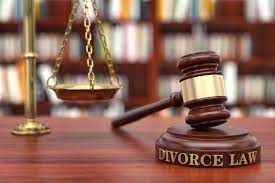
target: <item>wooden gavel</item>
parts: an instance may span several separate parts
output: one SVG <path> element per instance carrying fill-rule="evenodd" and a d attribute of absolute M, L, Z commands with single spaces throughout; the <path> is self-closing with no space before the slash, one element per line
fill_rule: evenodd
<path fill-rule="evenodd" d="M 152 114 L 161 110 L 166 109 L 170 107 L 179 107 L 183 105 L 183 101 L 182 96 L 180 92 L 178 92 L 170 95 L 170 97 L 165 98 L 159 101 L 134 109 L 117 118 L 113 120 L 112 125 L 114 128 L 118 128 L 119 127 L 138 120 Z"/>
<path fill-rule="evenodd" d="M 113 120 L 112 125 L 115 128 L 128 124 L 147 116 L 155 112 L 171 107 L 177 107 L 184 106 L 190 109 L 188 114 L 184 121 L 192 127 L 199 129 L 207 128 L 217 126 L 225 123 L 230 116 L 229 112 L 224 108 L 224 103 L 227 99 L 224 84 L 223 76 L 221 72 L 217 70 L 220 60 L 219 56 L 213 52 L 210 51 L 206 52 L 199 52 L 182 57 L 178 62 L 177 66 L 183 74 L 180 80 L 181 88 L 181 92 L 171 94 L 171 96 L 151 104 L 146 105 L 128 112 L 121 116 Z"/>

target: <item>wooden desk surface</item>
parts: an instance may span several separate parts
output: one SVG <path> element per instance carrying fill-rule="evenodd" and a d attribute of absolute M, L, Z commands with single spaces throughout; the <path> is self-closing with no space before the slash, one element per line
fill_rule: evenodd
<path fill-rule="evenodd" d="M 179 118 L 172 119 L 152 118 L 147 118 L 139 122 L 126 127 L 118 131 L 112 131 L 110 127 L 110 120 L 103 118 L 60 119 L 54 118 L 40 118 L 40 121 L 48 124 L 52 127 L 53 131 L 50 135 L 35 137 L 19 137 L 10 135 L 10 131 L 15 125 L 23 120 L 23 118 L 0 118 L 0 182 L 79 182 L 106 182 L 121 183 L 125 182 L 129 183 L 139 182 L 143 183 L 148 182 L 179 182 L 183 183 L 198 182 L 220 183 L 233 182 L 248 183 L 257 182 L 268 183 L 275 182 L 275 119 L 231 119 L 229 123 L 233 126 L 244 127 L 254 134 L 261 141 L 263 149 L 262 160 L 261 164 L 239 168 L 221 169 L 190 168 L 167 164 L 154 160 L 154 142 L 162 132 L 164 132 L 170 125 L 184 121 Z"/>

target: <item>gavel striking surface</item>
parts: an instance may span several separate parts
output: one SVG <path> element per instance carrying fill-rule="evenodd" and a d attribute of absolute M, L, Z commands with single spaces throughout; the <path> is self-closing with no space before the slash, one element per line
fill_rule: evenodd
<path fill-rule="evenodd" d="M 198 129 L 211 127 L 220 125 L 226 122 L 230 115 L 223 105 L 228 98 L 225 96 L 214 96 L 208 97 L 195 99 L 190 101 L 184 101 L 184 106 L 190 109 L 190 111 L 185 119 L 186 123 L 193 127 Z M 220 62 L 220 58 L 216 53 L 209 51 L 204 52 L 200 52 L 187 55 L 182 57 L 178 62 L 177 67 L 181 71 L 182 75 L 180 82 L 182 82 L 185 80 L 201 76 L 205 76 L 214 75 L 212 76 L 221 75 L 222 77 L 222 72 L 218 70 L 218 67 Z M 184 90 L 193 87 L 188 85 Z M 202 88 L 206 90 L 208 88 Z M 186 93 L 185 91 L 182 93 Z"/>

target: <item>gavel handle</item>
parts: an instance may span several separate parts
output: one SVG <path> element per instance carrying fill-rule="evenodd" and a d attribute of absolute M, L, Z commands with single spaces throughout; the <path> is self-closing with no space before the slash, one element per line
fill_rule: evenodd
<path fill-rule="evenodd" d="M 124 125 L 134 122 L 149 115 L 159 111 L 173 106 L 174 107 L 179 107 L 183 105 L 183 101 L 182 97 L 181 92 L 177 92 L 172 94 L 168 97 L 160 100 L 151 104 L 146 105 L 132 110 L 117 118 L 112 121 L 112 127 L 117 128 Z"/>

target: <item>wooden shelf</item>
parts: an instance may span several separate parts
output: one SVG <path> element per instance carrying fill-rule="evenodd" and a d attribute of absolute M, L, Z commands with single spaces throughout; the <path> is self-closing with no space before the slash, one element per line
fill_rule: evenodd
<path fill-rule="evenodd" d="M 179 69 L 177 67 L 177 62 L 175 61 L 162 61 L 164 62 L 160 63 L 159 70 L 159 74 L 162 75 L 177 75 L 181 74 Z"/>
<path fill-rule="evenodd" d="M 64 33 L 67 25 L 67 19 L 63 19 L 57 18 L 56 20 L 53 16 L 53 18 L 43 20 L 38 20 L 36 23 L 36 30 L 38 33 L 51 32 L 55 32 Z M 9 32 L 10 33 L 14 33 L 21 32 L 22 28 L 22 22 L 0 22 L 0 33 L 5 33 Z M 104 20 L 101 22 L 107 22 L 113 25 L 121 24 L 134 23 L 150 23 L 149 20 Z M 82 21 L 75 21 L 73 25 L 72 31 L 78 32 L 79 33 L 83 32 L 84 34 L 84 26 Z M 92 27 L 96 25 L 96 23 L 92 23 Z"/>
<path fill-rule="evenodd" d="M 201 24 L 205 25 L 206 30 L 208 33 L 219 32 L 242 33 L 245 32 L 249 32 L 251 29 L 255 24 L 251 24 L 247 22 L 243 21 L 239 21 L 221 20 L 213 20 L 208 22 L 204 22 Z M 191 33 L 192 27 L 192 22 L 184 22 L 180 23 L 174 22 L 170 22 L 172 23 L 159 23 L 160 31 L 164 33 L 173 33 L 182 32 Z"/>
<path fill-rule="evenodd" d="M 207 32 L 226 32 L 237 33 L 250 32 L 254 27 L 263 26 L 269 26 L 270 28 L 275 27 L 275 22 L 266 23 L 260 22 L 250 23 L 245 21 L 227 20 L 218 19 L 202 23 L 206 26 Z M 39 34 L 39 32 L 64 32 L 67 25 L 67 19 L 57 19 L 51 18 L 53 19 L 38 20 L 36 23 L 36 30 Z M 191 32 L 193 22 L 171 22 L 167 23 L 163 22 L 157 22 L 157 26 L 162 33 L 188 32 Z M 13 33 L 20 32 L 22 28 L 22 22 L 0 22 L 0 33 L 15 32 Z M 151 20 L 104 20 L 101 22 L 107 22 L 114 25 L 118 24 L 135 23 L 151 23 Z M 73 25 L 73 31 L 80 31 L 84 30 L 82 21 L 76 21 Z"/>
<path fill-rule="evenodd" d="M 270 60 L 253 60 L 246 62 L 238 63 L 239 69 L 239 74 L 263 74 L 261 75 L 272 74 L 270 73 L 274 74 L 275 72 L 275 62 Z"/>
<path fill-rule="evenodd" d="M 119 20 L 107 19 L 103 19 L 102 22 L 107 22 L 114 25 L 121 24 L 136 23 L 134 24 L 145 23 L 151 23 L 151 20 L 150 19 L 146 19 L 132 20 L 131 19 L 127 20 Z"/>
<path fill-rule="evenodd" d="M 206 23 L 205 23 L 207 28 L 207 32 L 211 33 L 214 32 L 220 32 L 239 33 L 250 32 L 251 28 L 253 25 L 247 22 L 240 20 L 242 21 L 232 20 L 224 20 L 220 19 L 219 21 L 218 19 L 216 20 L 210 21 Z"/>
<path fill-rule="evenodd" d="M 63 22 L 57 19 L 58 20 L 38 20 L 36 23 L 36 31 L 39 32 L 64 32 L 66 27 L 66 22 Z M 6 23 L 0 23 L 0 32 L 2 33 L 11 32 L 9 33 L 14 33 L 21 32 L 22 28 L 22 23 L 16 22 L 8 22 Z M 74 30 L 80 27 L 79 25 L 75 25 L 74 28 Z"/>
<path fill-rule="evenodd" d="M 185 22 L 181 23 L 158 23 L 159 28 L 162 33 L 172 33 L 183 32 L 187 32 L 191 33 L 192 23 L 188 22 Z"/>

